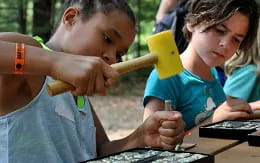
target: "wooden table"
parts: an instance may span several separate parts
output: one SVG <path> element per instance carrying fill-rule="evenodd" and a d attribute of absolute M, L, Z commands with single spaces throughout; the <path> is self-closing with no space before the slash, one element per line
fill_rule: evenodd
<path fill-rule="evenodd" d="M 218 163 L 239 163 L 260 163 L 260 147 L 253 146 L 249 146 L 248 143 L 249 142 L 242 142 L 244 143 L 235 146 L 215 156 L 215 162 Z"/>
<path fill-rule="evenodd" d="M 194 147 L 186 151 L 192 152 L 209 154 L 214 155 L 215 159 L 215 163 L 260 163 L 260 147 L 253 146 L 249 146 L 247 141 L 232 140 L 226 139 L 207 138 L 199 137 L 199 130 L 195 130 L 191 135 L 185 137 L 184 139 L 184 143 L 194 143 L 198 144 Z"/>
<path fill-rule="evenodd" d="M 241 143 L 239 140 L 220 139 L 212 138 L 207 138 L 199 137 L 199 130 L 194 130 L 191 135 L 187 136 L 185 136 L 184 141 L 184 143 L 195 143 L 196 145 L 196 146 L 186 151 L 192 152 L 203 153 L 215 155 L 226 150 L 235 146 Z"/>

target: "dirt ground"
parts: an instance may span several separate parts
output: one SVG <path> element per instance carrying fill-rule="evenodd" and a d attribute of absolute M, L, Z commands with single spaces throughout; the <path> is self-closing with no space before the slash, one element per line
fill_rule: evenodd
<path fill-rule="evenodd" d="M 130 133 L 142 123 L 143 112 L 142 101 L 142 96 L 104 96 L 106 97 L 98 96 L 94 96 L 89 98 L 98 116 L 106 131 L 106 132 L 111 140 L 122 138 Z"/>
<path fill-rule="evenodd" d="M 142 123 L 143 115 L 143 111 L 142 100 L 145 87 L 146 81 L 153 67 L 149 67 L 147 68 L 139 69 L 138 71 L 134 71 L 120 76 L 120 78 L 116 84 L 110 89 L 108 91 L 109 95 L 105 96 L 93 96 L 89 98 L 99 118 L 105 129 L 107 134 L 111 140 L 121 138 L 128 135 Z"/>

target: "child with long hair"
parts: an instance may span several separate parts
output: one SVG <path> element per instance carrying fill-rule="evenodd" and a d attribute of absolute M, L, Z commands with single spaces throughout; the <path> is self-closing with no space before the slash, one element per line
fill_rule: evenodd
<path fill-rule="evenodd" d="M 258 30 L 257 37 L 252 47 L 247 50 L 248 51 L 240 52 L 236 53 L 232 58 L 225 63 L 225 71 L 228 77 L 228 78 L 224 86 L 224 90 L 228 98 L 239 98 L 249 102 L 252 109 L 259 109 L 260 111 L 260 26 L 258 26 Z"/>

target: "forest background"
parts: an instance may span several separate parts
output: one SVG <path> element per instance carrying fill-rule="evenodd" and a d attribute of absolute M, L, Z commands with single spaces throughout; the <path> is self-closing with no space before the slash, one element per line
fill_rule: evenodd
<path fill-rule="evenodd" d="M 41 36 L 44 40 L 48 40 L 61 15 L 59 12 L 62 4 L 65 0 L 0 0 L 0 32 L 17 32 L 26 34 L 31 35 L 37 35 Z M 152 29 L 154 24 L 155 15 L 160 2 L 159 0 L 128 0 L 128 2 L 134 11 L 138 22 L 137 26 L 138 30 L 138 34 L 135 41 L 126 57 L 123 59 L 127 60 L 128 58 L 137 57 L 146 54 L 147 51 L 147 47 L 145 39 L 152 33 Z"/>

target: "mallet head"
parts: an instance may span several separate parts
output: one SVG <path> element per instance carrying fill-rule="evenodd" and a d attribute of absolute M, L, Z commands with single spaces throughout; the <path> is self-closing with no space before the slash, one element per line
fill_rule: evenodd
<path fill-rule="evenodd" d="M 160 79 L 168 78 L 169 77 L 177 74 L 184 71 L 184 70 L 179 54 L 176 44 L 174 40 L 173 33 L 169 30 L 163 32 L 150 36 L 147 40 L 148 46 L 151 53 L 154 54 L 158 56 L 158 61 L 155 65 L 155 67 L 158 73 Z"/>

